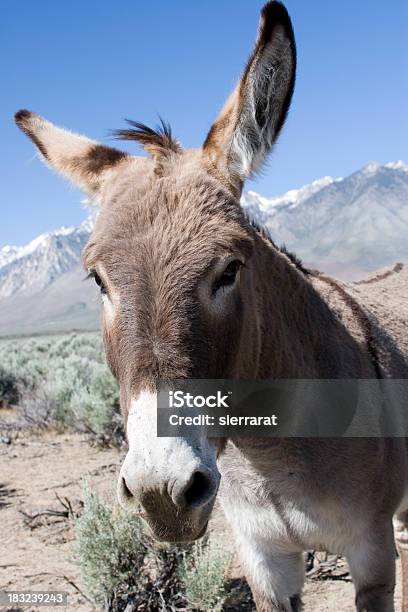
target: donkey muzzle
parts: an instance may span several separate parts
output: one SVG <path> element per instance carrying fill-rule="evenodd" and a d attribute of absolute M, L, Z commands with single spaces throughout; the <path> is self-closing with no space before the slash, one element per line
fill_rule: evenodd
<path fill-rule="evenodd" d="M 173 541 L 189 541 L 201 536 L 209 519 L 216 497 L 220 480 L 220 474 L 216 465 L 217 451 L 199 432 L 193 432 L 191 437 L 157 437 L 157 403 L 155 394 L 145 392 L 131 402 L 127 425 L 129 449 L 121 470 L 118 485 L 118 498 L 121 505 L 128 510 L 140 513 L 151 527 L 155 536 L 160 540 Z"/>
<path fill-rule="evenodd" d="M 118 498 L 121 505 L 130 512 L 137 512 L 141 510 L 140 515 L 144 518 L 151 528 L 155 537 L 160 540 L 174 542 L 191 541 L 196 539 L 204 534 L 215 501 L 220 479 L 219 475 L 202 466 L 181 477 L 161 482 L 155 482 L 155 478 L 143 476 L 134 478 L 124 466 L 119 477 L 118 486 Z"/>

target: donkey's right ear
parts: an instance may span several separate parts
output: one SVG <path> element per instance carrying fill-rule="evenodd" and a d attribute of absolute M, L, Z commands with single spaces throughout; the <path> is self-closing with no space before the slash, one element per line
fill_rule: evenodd
<path fill-rule="evenodd" d="M 237 196 L 241 192 L 244 180 L 259 168 L 276 139 L 284 123 L 290 104 L 294 88 L 296 67 L 296 51 L 295 40 L 291 21 L 286 9 L 280 2 L 274 0 L 267 3 L 262 10 L 257 41 L 240 82 L 228 100 L 220 115 L 212 127 L 203 146 L 204 153 L 211 166 Z"/>
<path fill-rule="evenodd" d="M 21 110 L 15 114 L 16 124 L 34 143 L 44 159 L 48 164 L 89 194 L 96 194 L 111 171 L 121 162 L 130 156 L 123 152 L 100 144 L 81 135 L 76 134 L 56 126 L 36 114 L 26 110 Z"/>

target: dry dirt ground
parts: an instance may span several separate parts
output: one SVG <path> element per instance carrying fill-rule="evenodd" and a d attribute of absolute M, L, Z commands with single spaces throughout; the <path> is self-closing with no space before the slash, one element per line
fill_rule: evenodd
<path fill-rule="evenodd" d="M 83 483 L 86 479 L 92 489 L 105 494 L 113 494 L 122 453 L 116 450 L 101 450 L 90 445 L 85 436 L 50 431 L 41 435 L 32 433 L 21 435 L 10 442 L 0 430 L 0 590 L 62 590 L 68 593 L 68 607 L 24 608 L 25 611 L 50 610 L 62 610 L 90 612 L 95 609 L 84 594 L 78 568 L 72 560 L 72 544 L 74 537 L 73 520 L 57 513 L 67 513 L 67 508 L 71 507 L 74 513 L 80 511 Z M 304 595 L 305 609 L 315 612 L 350 612 L 354 610 L 352 585 L 343 578 L 336 579 L 329 573 L 324 581 L 308 578 Z M 217 515 L 214 528 L 218 531 L 223 520 Z M 17 612 L 18 608 L 0 608 L 1 612 Z M 398 580 L 396 602 L 400 603 L 400 589 Z M 336 573 L 344 574 L 344 566 L 340 566 Z M 230 538 L 227 532 L 224 541 L 229 542 Z M 50 510 L 58 512 L 54 515 L 46 512 Z M 240 574 L 238 565 L 234 573 Z M 2 417 L 8 412 L 2 409 Z"/>

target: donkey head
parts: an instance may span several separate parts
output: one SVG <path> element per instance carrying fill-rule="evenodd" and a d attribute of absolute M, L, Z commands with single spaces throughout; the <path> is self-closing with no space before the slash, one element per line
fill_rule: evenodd
<path fill-rule="evenodd" d="M 141 142 L 150 155 L 138 158 L 59 128 L 31 112 L 21 111 L 16 114 L 16 123 L 35 143 L 46 162 L 87 191 L 99 207 L 95 228 L 84 252 L 85 265 L 102 291 L 103 329 L 108 363 L 120 383 L 121 405 L 130 447 L 121 470 L 118 488 L 119 501 L 128 508 L 143 507 L 146 518 L 158 538 L 166 540 L 193 540 L 204 533 L 217 492 L 220 476 L 217 467 L 218 444 L 201 438 L 158 438 L 156 434 L 156 391 L 159 380 L 194 378 L 257 378 L 259 364 L 261 331 L 257 325 L 256 255 L 259 238 L 240 208 L 239 200 L 244 180 L 259 168 L 281 130 L 290 104 L 295 78 L 296 55 L 293 31 L 287 11 L 278 1 L 267 3 L 262 12 L 257 42 L 241 80 L 214 124 L 201 149 L 184 151 L 165 126 L 156 132 L 134 122 L 117 136 Z"/>

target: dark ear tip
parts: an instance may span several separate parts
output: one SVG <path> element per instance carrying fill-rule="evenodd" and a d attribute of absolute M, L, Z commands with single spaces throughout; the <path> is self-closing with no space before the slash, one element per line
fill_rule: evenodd
<path fill-rule="evenodd" d="M 291 20 L 288 12 L 284 4 L 277 0 L 272 0 L 263 6 L 261 13 L 261 19 L 266 27 L 280 24 L 284 27 L 287 32 L 292 32 L 292 27 Z"/>
<path fill-rule="evenodd" d="M 284 4 L 278 0 L 271 0 L 264 5 L 261 11 L 262 16 L 269 18 L 282 19 L 289 19 L 289 15 L 287 10 Z"/>
<path fill-rule="evenodd" d="M 25 109 L 20 109 L 22 110 L 17 111 L 14 116 L 15 123 L 20 127 L 24 127 L 25 123 L 30 119 L 33 114 L 32 112 Z"/>
<path fill-rule="evenodd" d="M 270 38 L 276 26 L 282 26 L 284 29 L 286 34 L 294 46 L 294 34 L 291 20 L 288 12 L 284 4 L 277 0 L 272 0 L 263 6 L 261 13 L 260 32 L 260 39 L 266 41 Z"/>

